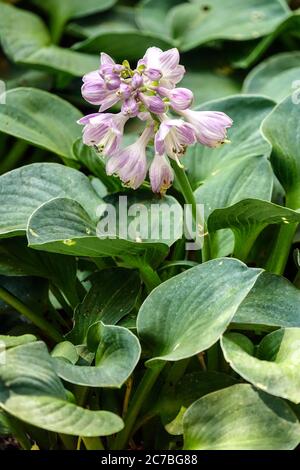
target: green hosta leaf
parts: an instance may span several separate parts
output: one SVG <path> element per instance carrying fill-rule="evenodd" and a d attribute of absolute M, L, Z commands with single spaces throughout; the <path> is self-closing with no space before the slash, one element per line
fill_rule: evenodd
<path fill-rule="evenodd" d="M 208 229 L 212 232 L 229 227 L 233 232 L 235 236 L 235 253 L 239 258 L 238 254 L 243 255 L 246 257 L 251 246 L 261 231 L 270 224 L 286 224 L 300 222 L 300 213 L 272 203 L 255 199 L 245 199 L 229 207 L 222 209 L 216 209 L 210 216 L 208 220 Z"/>
<path fill-rule="evenodd" d="M 246 78 L 243 89 L 244 93 L 260 93 L 269 97 L 279 102 L 286 97 L 300 88 L 300 82 L 299 78 L 300 74 L 300 53 L 296 52 L 280 53 L 269 58 L 254 68 Z M 297 96 L 299 100 L 299 92 Z"/>
<path fill-rule="evenodd" d="M 237 68 L 243 68 L 247 69 L 254 63 L 258 61 L 258 60 L 273 43 L 278 37 L 282 38 L 291 35 L 297 36 L 299 29 L 300 21 L 300 17 L 299 10 L 296 10 L 293 14 L 289 16 L 283 21 L 269 34 L 260 40 L 258 41 L 251 41 L 251 47 L 249 42 L 248 47 L 244 48 L 246 49 L 240 56 L 233 61 L 233 65 Z"/>
<path fill-rule="evenodd" d="M 144 31 L 151 32 L 163 37 L 166 37 L 167 39 L 172 41 L 172 31 L 170 21 L 168 21 L 168 14 L 171 9 L 178 4 L 182 3 L 182 0 L 142 0 L 139 4 L 136 10 L 136 20 L 140 28 Z"/>
<path fill-rule="evenodd" d="M 122 255 L 131 258 L 131 265 L 139 266 L 140 260 L 133 257 L 146 251 L 157 252 L 152 259 L 157 261 L 165 256 L 168 251 L 168 247 L 182 235 L 181 228 L 181 220 L 182 215 L 181 208 L 176 200 L 169 196 L 159 199 L 141 194 L 128 199 L 128 207 L 134 208 L 138 212 L 132 211 L 127 220 L 121 217 L 121 221 L 116 230 L 114 221 L 118 222 L 118 207 L 119 199 L 118 195 L 106 201 L 112 204 L 109 209 L 111 217 L 111 222 L 106 223 L 105 215 L 101 222 L 102 228 L 94 222 L 80 204 L 75 200 L 59 198 L 50 201 L 42 206 L 32 216 L 29 222 L 27 235 L 30 247 L 47 251 L 80 256 L 118 256 Z M 151 207 L 154 203 L 159 217 L 152 216 Z M 162 221 L 167 221 L 168 234 L 164 234 Z M 175 211 L 170 217 L 171 223 L 166 218 L 170 213 L 170 207 Z M 103 212 L 107 206 L 103 205 Z M 111 209 L 117 208 L 116 212 Z M 141 216 L 140 209 L 143 211 Z"/>
<path fill-rule="evenodd" d="M 287 194 L 287 205 L 295 209 L 300 208 L 300 198 L 298 194 L 300 181 L 300 151 L 298 143 L 298 138 L 300 131 L 300 106 L 294 101 L 293 95 L 288 97 L 283 101 L 277 105 L 267 118 L 263 121 L 262 130 L 264 135 L 272 145 L 273 149 L 271 157 L 272 164 L 277 177 L 285 190 Z"/>
<path fill-rule="evenodd" d="M 101 18 L 97 15 L 93 17 L 86 18 L 76 22 L 70 23 L 67 27 L 67 31 L 79 37 L 87 38 L 99 35 L 103 33 L 122 32 L 130 32 L 138 30 L 135 20 L 135 8 L 127 6 L 120 5 L 105 13 L 105 15 L 101 15 Z"/>
<path fill-rule="evenodd" d="M 204 68 L 191 69 L 187 68 L 187 71 L 182 81 L 180 82 L 180 86 L 188 88 L 192 90 L 194 95 L 194 104 L 199 105 L 204 102 L 215 99 L 221 98 L 238 93 L 241 87 L 239 81 L 229 74 L 214 65 L 207 67 L 200 66 Z"/>
<path fill-rule="evenodd" d="M 56 17 L 61 18 L 66 21 L 71 18 L 77 18 L 89 15 L 106 10 L 110 8 L 115 4 L 117 0 L 51 0 L 47 0 L 46 2 L 42 0 L 30 0 L 35 4 L 46 11 L 52 16 Z"/>
<path fill-rule="evenodd" d="M 239 41 L 252 39 L 264 36 L 270 33 L 285 19 L 290 15 L 290 11 L 284 3 L 279 0 L 275 0 L 271 2 L 268 0 L 244 0 L 240 2 L 237 9 L 236 0 L 228 0 L 225 2 L 222 0 L 193 0 L 193 5 L 183 4 L 172 11 L 172 20 L 173 28 L 181 33 L 177 39 L 178 39 L 181 50 L 186 51 L 213 40 L 222 39 Z M 189 20 L 189 28 L 186 27 L 187 20 Z M 185 25 L 181 24 L 185 21 Z"/>
<path fill-rule="evenodd" d="M 46 71 L 32 70 L 34 69 L 29 70 L 25 67 L 20 66 L 10 67 L 9 74 L 2 76 L 2 79 L 5 79 L 6 89 L 9 90 L 21 87 L 29 87 L 43 89 L 49 91 L 53 85 L 53 78 L 50 73 Z"/>
<path fill-rule="evenodd" d="M 10 428 L 10 424 L 7 419 L 4 412 L 0 408 L 0 436 L 13 434 L 12 433 L 12 431 Z"/>
<path fill-rule="evenodd" d="M 74 322 L 75 322 L 73 330 L 66 337 L 75 344 L 81 344 L 85 342 L 88 329 L 94 323 L 100 321 L 106 324 L 116 324 L 133 309 L 140 291 L 140 278 L 137 271 L 120 268 L 108 268 L 92 276 L 90 280 L 92 283 L 92 287 L 81 304 L 77 308 L 75 312 Z"/>
<path fill-rule="evenodd" d="M 67 102 L 53 94 L 41 90 L 30 88 L 17 88 L 6 93 L 6 104 L 0 104 L 0 131 L 25 140 L 32 144 L 46 149 L 57 154 L 65 160 L 73 160 L 74 156 L 72 150 L 73 141 L 80 136 L 80 126 L 75 122 L 81 117 L 81 113 L 75 108 Z"/>
<path fill-rule="evenodd" d="M 80 357 L 76 347 L 71 342 L 67 341 L 63 341 L 63 342 L 57 344 L 54 348 L 51 353 L 52 358 L 62 358 L 72 364 L 76 364 Z"/>
<path fill-rule="evenodd" d="M 207 148 L 201 145 L 196 145 L 187 152 L 185 163 L 187 167 L 189 176 L 196 190 L 195 195 L 197 202 L 204 205 L 204 212 L 206 219 L 213 210 L 228 206 L 246 198 L 256 198 L 270 200 L 273 186 L 273 173 L 268 159 L 271 149 L 269 144 L 264 140 L 260 132 L 261 121 L 270 113 L 274 105 L 272 101 L 260 96 L 234 96 L 222 100 L 209 102 L 197 110 L 210 110 L 226 112 L 235 122 L 229 132 L 231 143 L 216 149 Z M 214 256 L 228 255 L 233 249 L 233 237 L 231 232 L 220 231 L 214 238 L 213 243 Z"/>
<path fill-rule="evenodd" d="M 11 239 L 2 239 L 0 242 L 0 274 L 7 276 L 35 276 L 48 279 L 66 294 L 66 296 L 72 303 L 77 304 L 76 283 L 76 261 L 74 258 L 55 254 L 40 253 L 27 247 L 27 242 L 21 238 L 13 238 Z"/>
<path fill-rule="evenodd" d="M 0 236 L 4 237 L 24 234 L 26 230 L 29 218 L 36 209 L 47 201 L 57 197 L 72 197 L 82 205 L 94 220 L 96 219 L 96 213 L 98 205 L 102 202 L 94 190 L 88 178 L 80 172 L 62 165 L 53 163 L 35 163 L 9 172 L 0 177 Z"/>
<path fill-rule="evenodd" d="M 62 72 L 69 75 L 77 77 L 81 77 L 92 70 L 96 70 L 99 66 L 99 57 L 100 56 L 77 52 L 70 49 L 61 48 L 51 44 L 50 46 L 39 49 L 27 57 L 19 61 L 15 61 L 27 65 L 35 66 L 38 68 L 42 68 L 54 72 Z"/>
<path fill-rule="evenodd" d="M 186 410 L 192 403 L 201 397 L 220 389 L 233 385 L 238 382 L 232 377 L 222 373 L 211 371 L 201 372 L 193 372 L 185 374 L 175 385 L 171 384 L 165 387 L 154 406 L 150 411 L 161 415 L 163 419 L 164 423 L 168 423 L 166 428 L 169 433 L 177 435 L 183 433 L 182 430 L 183 425 L 182 420 L 183 417 L 182 410 Z"/>
<path fill-rule="evenodd" d="M 122 327 L 104 325 L 101 321 L 91 326 L 88 333 L 88 346 L 93 346 L 96 353 L 95 366 L 74 365 L 68 362 L 63 359 L 59 359 L 56 353 L 55 364 L 55 369 L 58 375 L 66 381 L 80 385 L 95 387 L 109 387 L 120 388 L 132 373 L 139 359 L 141 351 L 140 345 L 136 336 L 127 329 Z"/>
<path fill-rule="evenodd" d="M 253 286 L 257 278 L 261 274 L 261 270 L 247 268 L 243 263 L 233 259 L 217 259 L 193 268 L 163 283 L 148 296 L 140 310 L 137 321 L 137 327 L 140 338 L 150 352 L 152 358 L 150 364 L 155 360 L 166 361 L 175 361 L 192 356 L 208 348 L 215 343 L 228 326 L 238 307 Z"/>
<path fill-rule="evenodd" d="M 195 109 L 202 111 L 209 111 L 207 110 L 226 112 L 233 120 L 233 125 L 229 132 L 229 137 L 231 143 L 216 149 L 207 148 L 201 145 L 196 145 L 188 150 L 184 163 L 187 168 L 194 187 L 198 187 L 201 184 L 205 184 L 206 180 L 217 180 L 225 169 L 231 164 L 239 162 L 243 160 L 245 167 L 247 162 L 251 157 L 264 155 L 269 156 L 271 150 L 270 146 L 261 135 L 260 130 L 260 126 L 263 120 L 272 110 L 275 104 L 274 102 L 261 96 L 245 96 L 237 95 L 223 99 L 206 103 L 202 106 Z"/>
<path fill-rule="evenodd" d="M 289 400 L 295 403 L 300 403 L 300 376 L 299 363 L 300 357 L 299 353 L 300 339 L 300 328 L 289 328 L 275 331 L 264 337 L 257 349 L 256 354 L 252 343 L 247 337 L 237 333 L 226 334 L 221 340 L 221 344 L 225 359 L 236 372 L 253 385 L 269 393 Z"/>
<path fill-rule="evenodd" d="M 299 424 L 295 414 L 284 401 L 257 390 L 247 384 L 238 384 L 202 397 L 191 406 L 184 415 L 184 450 L 282 450 L 295 448 L 299 442 Z"/>
<path fill-rule="evenodd" d="M 85 52 L 97 53 L 100 51 L 105 51 L 116 59 L 123 60 L 125 56 L 129 60 L 136 60 L 143 56 L 147 48 L 154 46 L 156 46 L 164 50 L 169 49 L 172 45 L 164 39 L 154 34 L 141 31 L 133 32 L 135 31 L 116 31 L 110 32 L 102 31 L 102 32 L 83 41 L 75 44 L 72 48 Z M 122 44 L 122 48 L 120 50 L 120 44 Z"/>
<path fill-rule="evenodd" d="M 122 420 L 114 414 L 106 411 L 92 411 L 81 408 L 74 404 L 67 401 L 65 390 L 53 367 L 53 360 L 48 354 L 46 346 L 41 342 L 35 342 L 9 349 L 6 354 L 6 364 L 0 366 L 0 406 L 10 414 L 23 421 L 46 430 L 73 435 L 90 436 L 108 435 L 120 431 L 123 426 Z"/>
<path fill-rule="evenodd" d="M 6 4 L 1 3 L 0 7 L 1 11 L 0 20 L 0 42 L 5 53 L 13 62 L 31 65 L 57 71 L 61 71 L 71 75 L 80 76 L 89 71 L 97 68 L 99 61 L 98 57 L 85 54 L 81 54 L 71 50 L 61 48 L 51 44 L 51 40 L 48 31 L 40 18 L 32 13 Z"/>
<path fill-rule="evenodd" d="M 239 307 L 233 319 L 233 323 L 247 324 L 247 328 L 265 330 L 264 326 L 271 327 L 300 327 L 300 291 L 294 285 L 284 278 L 270 273 L 264 272 L 257 280 L 253 288 Z"/>
<path fill-rule="evenodd" d="M 0 343 L 4 344 L 6 349 L 22 345 L 29 343 L 35 342 L 37 338 L 33 335 L 29 334 L 25 334 L 25 335 L 18 336 L 0 335 Z"/>

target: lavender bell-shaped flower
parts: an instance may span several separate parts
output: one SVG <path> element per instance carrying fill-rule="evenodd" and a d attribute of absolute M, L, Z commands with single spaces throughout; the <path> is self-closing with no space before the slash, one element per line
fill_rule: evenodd
<path fill-rule="evenodd" d="M 150 81 L 160 80 L 160 86 L 168 88 L 174 88 L 177 83 L 181 81 L 185 73 L 185 69 L 183 65 L 179 65 L 180 57 L 178 50 L 174 48 L 163 52 L 162 50 L 156 47 L 149 47 L 143 58 L 138 62 L 138 66 L 145 66 L 145 75 L 149 77 L 150 74 Z"/>
<path fill-rule="evenodd" d="M 193 126 L 182 119 L 169 119 L 165 116 L 160 116 L 162 122 L 155 137 L 155 152 L 161 155 L 165 153 L 171 158 L 176 160 L 179 165 L 181 165 L 179 159 L 184 155 L 187 146 L 193 145 L 196 141 L 195 131 Z"/>
<path fill-rule="evenodd" d="M 231 127 L 233 123 L 232 119 L 223 112 L 207 111 L 198 111 L 186 110 L 179 113 L 194 127 L 197 141 L 202 144 L 209 147 L 217 147 L 226 142 L 227 142 L 227 129 Z"/>
<path fill-rule="evenodd" d="M 174 173 L 169 161 L 167 157 L 163 154 L 164 155 L 155 154 L 154 158 L 150 166 L 149 170 L 149 174 L 152 191 L 156 193 L 164 194 L 168 188 L 172 185 L 174 177 Z"/>
<path fill-rule="evenodd" d="M 193 101 L 193 92 L 186 88 L 179 88 L 169 89 L 162 87 L 158 87 L 157 90 L 160 95 L 169 99 L 170 105 L 175 111 L 185 110 L 190 107 Z"/>
<path fill-rule="evenodd" d="M 106 166 L 106 171 L 108 175 L 117 175 L 126 186 L 136 189 L 144 182 L 147 174 L 147 166 L 146 147 L 149 141 L 153 136 L 153 126 L 149 125 L 144 131 L 137 141 L 124 149 L 122 149 L 110 158 L 109 159 Z"/>
<path fill-rule="evenodd" d="M 84 117 L 79 120 L 78 123 L 84 125 L 83 134 L 83 142 L 87 145 L 97 147 L 97 149 L 105 155 L 112 155 L 118 150 L 123 134 L 125 122 L 130 118 L 122 113 L 116 114 L 109 113 L 105 114 L 95 113 Z"/>
<path fill-rule="evenodd" d="M 146 107 L 151 112 L 155 114 L 160 114 L 164 113 L 166 109 L 166 105 L 162 99 L 161 97 L 153 95 L 147 95 L 143 93 L 139 93 L 139 97 L 141 101 Z"/>

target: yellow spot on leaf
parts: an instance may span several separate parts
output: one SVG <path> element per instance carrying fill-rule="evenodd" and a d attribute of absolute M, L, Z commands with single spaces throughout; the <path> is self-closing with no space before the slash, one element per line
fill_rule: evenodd
<path fill-rule="evenodd" d="M 64 241 L 63 239 L 63 244 L 68 245 L 66 246 L 71 246 L 76 245 L 76 241 L 69 239 L 65 239 Z"/>

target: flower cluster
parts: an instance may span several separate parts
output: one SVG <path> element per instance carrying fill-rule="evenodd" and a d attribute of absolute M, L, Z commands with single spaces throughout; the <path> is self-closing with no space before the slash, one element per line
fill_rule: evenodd
<path fill-rule="evenodd" d="M 184 154 L 187 147 L 197 142 L 210 147 L 216 147 L 226 142 L 227 129 L 232 125 L 232 120 L 223 112 L 195 111 L 189 109 L 193 101 L 193 94 L 189 89 L 176 87 L 183 77 L 186 70 L 179 63 L 179 52 L 175 48 L 165 51 L 152 46 L 139 61 L 135 70 L 131 69 L 127 60 L 118 65 L 108 54 L 102 53 L 99 70 L 89 73 L 83 77 L 82 94 L 85 100 L 94 105 L 100 105 L 99 112 L 86 116 L 78 122 L 84 126 L 83 133 L 83 140 L 86 145 L 93 146 L 107 158 L 106 170 L 109 175 L 118 175 L 124 184 L 136 189 L 143 183 L 147 175 L 148 168 L 146 149 L 151 142 L 154 147 L 154 157 L 148 169 L 152 191 L 163 194 L 172 183 L 174 175 L 169 159 L 173 159 L 181 166 L 180 159 Z M 125 125 L 128 119 L 136 117 L 145 122 L 145 129 L 136 142 L 125 148 L 120 147 Z M 104 112 L 120 101 L 121 111 L 116 114 Z M 170 110 L 173 115 L 167 115 Z"/>

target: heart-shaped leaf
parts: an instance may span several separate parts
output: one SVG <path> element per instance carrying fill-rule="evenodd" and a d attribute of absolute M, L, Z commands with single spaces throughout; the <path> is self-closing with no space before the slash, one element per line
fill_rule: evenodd
<path fill-rule="evenodd" d="M 232 321 L 237 324 L 247 324 L 247 329 L 269 330 L 272 327 L 300 327 L 300 291 L 291 283 L 285 278 L 265 272 L 263 272 L 256 282 L 254 286 L 245 299 L 240 305 Z"/>
<path fill-rule="evenodd" d="M 300 354 L 300 328 L 289 328 L 275 331 L 264 337 L 255 352 L 253 343 L 245 336 L 238 333 L 232 333 L 224 335 L 221 340 L 221 344 L 225 359 L 236 372 L 249 382 L 268 393 L 287 399 L 295 403 L 300 403 L 300 372 L 299 368 Z"/>
<path fill-rule="evenodd" d="M 138 333 L 142 341 L 150 352 L 151 357 L 149 365 L 154 361 L 177 361 L 181 359 L 190 357 L 208 348 L 215 343 L 228 326 L 238 307 L 253 286 L 256 280 L 261 273 L 260 269 L 250 269 L 236 259 L 218 259 L 202 264 L 168 280 L 155 289 L 146 299 L 139 312 L 137 322 Z"/>
<path fill-rule="evenodd" d="M 125 218 L 120 205 L 120 200 L 117 195 L 107 201 L 108 205 L 103 205 L 103 212 L 109 212 L 108 219 L 104 216 L 97 225 L 77 201 L 64 198 L 58 198 L 46 203 L 32 215 L 29 222 L 27 234 L 30 247 L 47 251 L 78 256 L 118 256 L 122 255 L 132 259 L 130 265 L 138 267 L 141 261 L 135 255 L 147 252 L 152 252 L 152 259 L 157 262 L 165 256 L 168 251 L 168 247 L 182 235 L 182 209 L 178 202 L 171 197 L 167 196 L 159 200 L 151 196 L 146 198 L 141 194 L 126 200 L 131 214 Z M 154 217 L 151 208 L 155 204 Z"/>
<path fill-rule="evenodd" d="M 132 373 L 139 359 L 141 351 L 140 345 L 136 336 L 124 327 L 104 325 L 101 321 L 90 327 L 88 334 L 91 338 L 87 341 L 97 347 L 96 352 L 95 366 L 74 365 L 64 360 L 58 358 L 57 353 L 55 359 L 55 369 L 57 374 L 66 381 L 80 385 L 95 387 L 109 387 L 120 388 Z"/>
<path fill-rule="evenodd" d="M 76 308 L 74 319 L 74 328 L 66 337 L 76 345 L 82 344 L 86 341 L 86 337 L 89 327 L 93 324 L 99 321 L 104 323 L 113 325 L 117 323 L 133 309 L 140 291 L 140 278 L 137 271 L 120 268 L 109 268 L 93 275 L 90 279 L 92 286 L 81 304 Z"/>
<path fill-rule="evenodd" d="M 51 163 L 36 163 L 12 171 L 0 177 L 0 235 L 5 237 L 24 234 L 26 230 L 29 218 L 36 209 L 47 201 L 57 197 L 69 197 L 73 198 L 81 204 L 94 220 L 96 219 L 97 208 L 102 202 L 93 188 L 88 178 L 78 171 L 59 164 Z"/>
<path fill-rule="evenodd" d="M 238 384 L 202 397 L 191 406 L 184 415 L 184 449 L 189 450 L 282 450 L 295 448 L 300 440 L 299 433 L 300 427 L 296 416 L 284 401 L 257 390 L 247 384 Z"/>
<path fill-rule="evenodd" d="M 80 53 L 52 45 L 49 34 L 44 24 L 40 18 L 32 13 L 1 2 L 0 29 L 0 42 L 5 53 L 13 62 L 45 68 L 54 71 L 61 71 L 70 75 L 81 76 L 89 71 L 97 68 L 99 61 L 99 57 Z"/>
<path fill-rule="evenodd" d="M 120 431 L 124 425 L 120 417 L 110 412 L 104 411 L 93 411 L 85 409 L 67 401 L 65 390 L 53 367 L 53 359 L 49 356 L 45 344 L 41 342 L 35 342 L 9 349 L 6 354 L 6 364 L 0 366 L 0 406 L 10 414 L 23 421 L 46 430 L 73 435 L 90 436 L 108 435 Z"/>
<path fill-rule="evenodd" d="M 58 155 L 67 161 L 75 158 L 72 151 L 72 147 L 74 140 L 80 136 L 80 129 L 76 121 L 81 118 L 81 113 L 75 108 L 67 102 L 55 95 L 42 90 L 27 88 L 17 88 L 6 93 L 6 104 L 0 104 L 0 131 L 25 140 L 32 144 L 46 149 Z M 68 119 L 64 118 L 68 115 Z"/>
<path fill-rule="evenodd" d="M 288 52 L 275 55 L 262 62 L 249 73 L 244 82 L 243 91 L 246 93 L 259 93 L 269 97 L 279 102 L 292 93 L 300 88 L 300 83 L 299 79 L 300 71 L 300 53 L 296 52 Z"/>
<path fill-rule="evenodd" d="M 270 224 L 286 224 L 300 222 L 300 213 L 272 203 L 256 199 L 245 199 L 229 207 L 221 209 L 216 209 L 210 216 L 208 220 L 208 229 L 212 232 L 229 227 L 233 231 L 235 238 L 235 247 L 234 252 L 235 256 L 241 259 L 245 259 L 254 242 L 262 230 Z"/>

